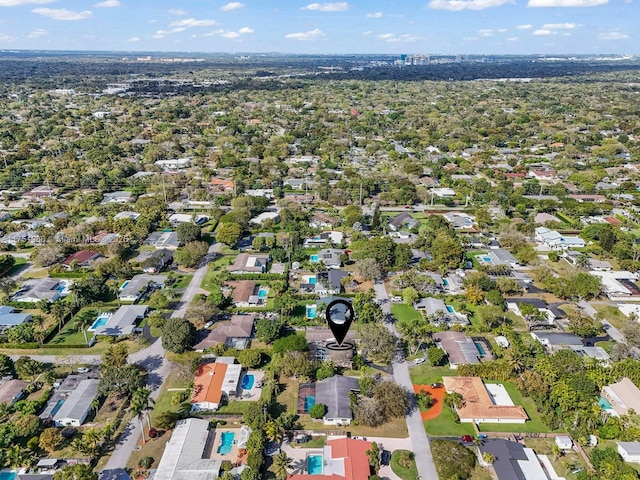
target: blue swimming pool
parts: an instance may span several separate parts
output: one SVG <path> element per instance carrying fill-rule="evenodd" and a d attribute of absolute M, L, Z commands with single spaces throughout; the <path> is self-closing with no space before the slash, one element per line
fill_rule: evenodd
<path fill-rule="evenodd" d="M 221 435 L 221 440 L 219 445 L 217 449 L 217 453 L 222 455 L 226 455 L 231 453 L 235 435 L 233 432 L 223 432 Z"/>
<path fill-rule="evenodd" d="M 120 290 L 124 289 L 129 284 L 129 280 L 126 281 L 121 285 Z"/>
<path fill-rule="evenodd" d="M 315 400 L 316 402 L 315 396 L 309 396 L 305 397 L 304 404 L 304 410 L 307 414 L 309 412 L 311 408 L 315 405 Z"/>
<path fill-rule="evenodd" d="M 258 292 L 258 297 L 261 299 L 267 298 L 269 290 L 267 288 L 261 287 Z"/>
<path fill-rule="evenodd" d="M 246 374 L 243 378 L 241 382 L 241 388 L 245 390 L 250 390 L 253 388 L 254 382 L 255 380 L 254 375 L 250 374 Z"/>
<path fill-rule="evenodd" d="M 485 257 L 482 257 L 482 261 L 486 263 L 492 263 L 492 258 L 487 256 L 483 256 Z"/>
<path fill-rule="evenodd" d="M 111 317 L 110 315 L 106 314 L 100 314 L 93 323 L 88 329 L 88 331 L 94 331 L 100 327 L 106 325 Z"/>
<path fill-rule="evenodd" d="M 322 475 L 323 471 L 323 455 L 308 455 L 307 460 L 307 470 L 308 474 L 313 475 Z"/>
<path fill-rule="evenodd" d="M 453 307 L 449 305 L 446 305 L 447 311 L 450 313 L 455 313 L 455 311 Z"/>
<path fill-rule="evenodd" d="M 317 278 L 315 277 L 310 277 L 309 280 L 309 284 L 316 284 L 317 280 Z"/>
<path fill-rule="evenodd" d="M 0 471 L 0 480 L 14 480 L 17 476 L 17 472 L 2 471 L 1 473 Z"/>
<path fill-rule="evenodd" d="M 448 280 L 444 279 L 443 280 L 443 284 L 444 286 L 448 286 L 449 285 Z"/>
<path fill-rule="evenodd" d="M 600 396 L 598 402 L 602 409 L 606 410 L 610 410 L 612 407 L 612 406 L 608 400 L 604 397 Z"/>
<path fill-rule="evenodd" d="M 51 416 L 54 416 L 60 409 L 65 402 L 64 398 L 57 401 L 57 402 L 51 411 Z M 1 480 L 1 476 L 0 478 Z"/>
<path fill-rule="evenodd" d="M 58 285 L 57 285 L 55 289 L 56 290 L 59 292 L 64 292 L 67 287 L 67 285 L 63 283 Z"/>
<path fill-rule="evenodd" d="M 318 255 L 311 255 L 310 257 L 310 261 L 316 263 L 320 260 L 319 259 Z"/>
<path fill-rule="evenodd" d="M 475 345 L 480 355 L 484 356 L 486 355 L 486 351 L 484 350 L 483 345 L 479 342 L 474 342 Z"/>
<path fill-rule="evenodd" d="M 315 305 L 307 305 L 306 310 L 306 315 L 308 319 L 313 319 L 317 317 L 317 306 Z"/>

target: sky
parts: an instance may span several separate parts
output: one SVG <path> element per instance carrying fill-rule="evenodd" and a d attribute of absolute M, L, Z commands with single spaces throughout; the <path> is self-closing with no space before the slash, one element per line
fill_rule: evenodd
<path fill-rule="evenodd" d="M 323 54 L 369 53 L 408 54 L 640 54 L 640 0 L 358 0 L 327 2 L 298 0 L 0 0 L 0 49 L 79 50 L 258 53 L 269 52 Z"/>

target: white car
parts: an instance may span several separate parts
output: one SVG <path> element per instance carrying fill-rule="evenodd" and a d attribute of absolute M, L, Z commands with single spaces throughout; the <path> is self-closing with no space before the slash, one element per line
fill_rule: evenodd
<path fill-rule="evenodd" d="M 84 367 L 79 367 L 78 369 L 77 367 L 77 372 L 80 373 L 88 373 L 90 370 L 90 368 Z"/>
<path fill-rule="evenodd" d="M 415 358 L 413 361 L 413 363 L 417 365 L 417 364 L 421 364 L 425 362 L 425 358 L 419 357 L 421 358 Z"/>

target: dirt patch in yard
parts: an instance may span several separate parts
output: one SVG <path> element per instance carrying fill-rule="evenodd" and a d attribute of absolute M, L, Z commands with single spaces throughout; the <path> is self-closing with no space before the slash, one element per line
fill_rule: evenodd
<path fill-rule="evenodd" d="M 433 406 L 426 411 L 421 411 L 421 417 L 423 421 L 430 420 L 437 418 L 440 414 L 442 412 L 444 395 L 446 393 L 444 388 L 433 388 L 429 385 L 424 385 L 414 384 L 413 387 L 415 393 L 419 393 L 423 390 L 431 394 L 431 396 L 435 403 L 434 402 Z"/>

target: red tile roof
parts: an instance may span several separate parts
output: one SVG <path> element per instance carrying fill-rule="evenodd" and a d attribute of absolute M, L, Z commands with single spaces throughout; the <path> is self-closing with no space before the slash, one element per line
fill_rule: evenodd
<path fill-rule="evenodd" d="M 64 265 L 70 265 L 73 260 L 77 260 L 77 263 L 81 265 L 99 255 L 99 252 L 92 251 L 86 250 L 81 250 L 67 257 L 62 263 Z"/>
<path fill-rule="evenodd" d="M 349 438 L 328 440 L 327 444 L 331 451 L 331 457 L 334 461 L 341 459 L 344 461 L 344 477 L 336 474 L 328 475 L 320 475 L 298 474 L 290 476 L 288 480 L 367 480 L 370 475 L 370 468 L 368 458 L 366 452 L 371 449 L 371 443 L 363 440 L 357 440 Z"/>

